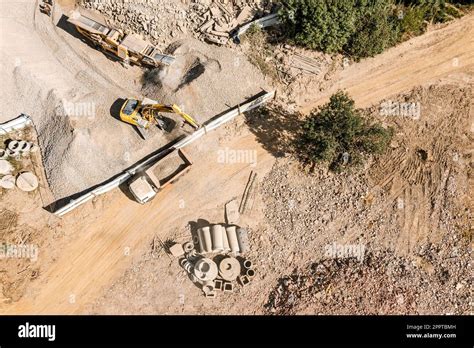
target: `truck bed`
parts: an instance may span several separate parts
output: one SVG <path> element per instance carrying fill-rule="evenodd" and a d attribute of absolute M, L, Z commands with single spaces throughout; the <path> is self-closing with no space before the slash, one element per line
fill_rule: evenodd
<path fill-rule="evenodd" d="M 160 188 L 168 184 L 177 178 L 185 172 L 191 166 L 191 162 L 181 150 L 174 150 L 159 161 L 154 165 L 146 170 L 145 174 L 146 173 L 157 187 Z"/>

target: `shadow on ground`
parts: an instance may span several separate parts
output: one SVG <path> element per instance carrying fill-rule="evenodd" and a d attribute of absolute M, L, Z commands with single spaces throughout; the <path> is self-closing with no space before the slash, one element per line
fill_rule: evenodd
<path fill-rule="evenodd" d="M 253 110 L 245 115 L 245 121 L 252 133 L 256 135 L 258 141 L 262 146 L 266 150 L 276 157 L 283 157 L 292 153 L 294 148 L 294 139 L 302 123 L 299 114 L 290 112 L 279 106 L 270 106 Z"/>
<path fill-rule="evenodd" d="M 99 50 L 109 59 L 114 62 L 120 62 L 120 59 L 103 50 L 102 50 L 100 46 L 93 43 L 85 38 L 76 28 L 72 23 L 68 22 L 69 17 L 63 14 L 59 20 L 56 26 L 76 38 L 80 40 L 86 44 L 90 47 L 94 49 Z"/>

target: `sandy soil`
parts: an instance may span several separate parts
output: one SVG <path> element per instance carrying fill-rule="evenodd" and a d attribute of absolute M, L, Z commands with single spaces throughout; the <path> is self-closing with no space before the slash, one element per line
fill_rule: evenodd
<path fill-rule="evenodd" d="M 455 22 L 412 39 L 377 56 L 349 66 L 337 74 L 331 79 L 334 83 L 322 93 L 311 93 L 311 86 L 307 90 L 309 97 L 300 102 L 302 112 L 309 112 L 315 107 L 327 101 L 332 94 L 339 89 L 347 91 L 354 99 L 357 107 L 366 107 L 404 91 L 408 91 L 419 85 L 446 79 L 464 81 L 472 81 L 474 70 L 474 43 L 472 39 L 474 32 L 474 15 L 470 14 Z"/>

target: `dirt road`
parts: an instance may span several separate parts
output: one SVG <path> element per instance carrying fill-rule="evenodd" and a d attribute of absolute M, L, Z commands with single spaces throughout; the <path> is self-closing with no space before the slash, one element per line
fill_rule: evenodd
<path fill-rule="evenodd" d="M 307 113 L 317 106 L 327 101 L 331 95 L 339 89 L 346 90 L 356 102 L 356 106 L 363 108 L 402 92 L 410 90 L 415 86 L 437 81 L 443 78 L 458 79 L 472 79 L 474 71 L 474 13 L 442 28 L 412 39 L 377 56 L 352 65 L 342 71 L 339 75 L 334 77 L 335 84 L 327 90 L 302 107 L 302 112 Z"/>

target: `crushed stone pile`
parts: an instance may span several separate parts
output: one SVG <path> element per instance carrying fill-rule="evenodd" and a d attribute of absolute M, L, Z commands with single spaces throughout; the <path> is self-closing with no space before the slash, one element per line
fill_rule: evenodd
<path fill-rule="evenodd" d="M 177 42 L 170 47 L 171 52 L 177 58 L 174 64 L 166 68 L 152 70 L 144 75 L 143 94 L 149 97 L 164 103 L 173 103 L 177 104 L 199 121 L 202 122 L 224 111 L 241 103 L 250 97 L 268 88 L 263 75 L 247 59 L 243 54 L 238 54 L 226 48 L 207 45 L 194 39 L 190 39 Z"/>
<path fill-rule="evenodd" d="M 132 32 L 143 36 L 159 48 L 164 50 L 172 41 L 192 36 L 201 40 L 225 45 L 229 36 L 229 32 L 233 29 L 252 19 L 254 16 L 269 12 L 273 5 L 273 1 L 257 0 L 246 1 L 240 0 L 213 1 L 209 0 L 180 1 L 166 0 L 130 0 L 126 1 L 104 0 L 100 1 L 90 0 L 82 0 L 81 4 L 84 8 L 98 11 L 108 18 L 109 24 L 122 29 L 126 32 Z"/>

